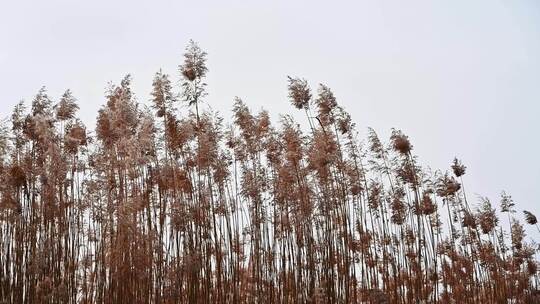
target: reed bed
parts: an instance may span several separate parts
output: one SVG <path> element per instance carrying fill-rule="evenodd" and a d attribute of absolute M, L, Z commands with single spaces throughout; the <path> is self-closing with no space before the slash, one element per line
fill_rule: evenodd
<path fill-rule="evenodd" d="M 510 195 L 503 193 L 497 205 L 484 198 L 472 203 L 464 190 L 466 167 L 456 158 L 445 171 L 430 171 L 421 167 L 408 137 L 397 129 L 385 142 L 370 128 L 366 139 L 360 140 L 354 123 L 327 86 L 321 85 L 314 91 L 304 79 L 289 77 L 287 82 L 291 104 L 310 126 L 304 131 L 291 115 L 282 116 L 274 127 L 267 112 L 253 113 L 239 97 L 233 101 L 233 121 L 227 123 L 207 106 L 201 107 L 206 95 L 207 54 L 190 41 L 179 69 L 180 86 L 162 71 L 156 73 L 148 107 L 135 101 L 128 76 L 109 88 L 104 105 L 98 111 L 95 131 L 89 131 L 77 116 L 77 100 L 69 89 L 55 103 L 42 88 L 28 107 L 22 102 L 16 105 L 9 120 L 4 122 L 0 138 L 0 303 L 539 303 L 537 244 L 525 240 L 524 224 L 537 225 L 536 215 L 528 211 L 518 211 Z"/>

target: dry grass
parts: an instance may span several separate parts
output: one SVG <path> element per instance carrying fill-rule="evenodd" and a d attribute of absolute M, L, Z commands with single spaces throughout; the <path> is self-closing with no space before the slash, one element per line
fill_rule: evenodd
<path fill-rule="evenodd" d="M 152 110 L 144 108 L 133 100 L 129 76 L 110 88 L 105 105 L 99 110 L 95 132 L 89 132 L 76 117 L 77 102 L 68 90 L 55 106 L 44 88 L 38 92 L 28 111 L 22 102 L 12 111 L 11 130 L 3 128 L 0 138 L 0 302 L 4 303 L 538 303 L 537 245 L 527 243 L 511 197 L 502 193 L 500 214 L 486 198 L 476 207 L 470 205 L 463 189 L 466 167 L 456 159 L 449 168 L 451 172 L 429 172 L 420 167 L 408 137 L 396 129 L 386 145 L 370 128 L 365 147 L 360 144 L 354 124 L 327 86 L 321 85 L 314 97 L 306 80 L 289 77 L 289 96 L 294 107 L 305 111 L 311 128 L 306 134 L 290 116 L 284 116 L 279 126 L 272 126 L 267 112 L 254 113 L 239 99 L 234 100 L 234 122 L 225 126 L 221 118 L 199 107 L 205 96 L 206 54 L 192 41 L 186 49 L 185 62 L 180 66 L 181 92 L 175 92 L 169 76 L 158 71 L 153 82 Z M 524 210 L 526 223 L 537 225 L 536 216 Z M 498 222 L 503 213 L 511 229 L 505 231 Z M 188 115 L 179 115 L 179 105 L 190 106 Z"/>

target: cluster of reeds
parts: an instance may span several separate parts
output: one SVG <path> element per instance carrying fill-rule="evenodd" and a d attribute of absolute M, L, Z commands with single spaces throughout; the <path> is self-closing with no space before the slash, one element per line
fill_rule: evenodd
<path fill-rule="evenodd" d="M 159 71 L 154 78 L 150 108 L 135 102 L 128 75 L 117 85 L 111 85 L 97 118 L 95 132 L 89 132 L 77 116 L 78 104 L 69 90 L 55 104 L 42 88 L 35 97 L 29 110 L 20 102 L 0 135 L 0 303 L 533 303 L 538 300 L 537 244 L 527 243 L 511 197 L 503 193 L 499 213 L 486 197 L 479 205 L 470 203 L 464 190 L 465 166 L 455 159 L 448 172 L 430 172 L 420 167 L 408 137 L 396 129 L 386 144 L 371 129 L 364 145 L 359 141 L 354 124 L 327 86 L 322 85 L 313 93 L 305 80 L 289 77 L 290 102 L 306 113 L 310 128 L 305 132 L 291 116 L 282 116 L 279 126 L 273 126 L 267 112 L 253 113 L 239 97 L 233 103 L 234 122 L 228 124 L 201 103 L 205 98 L 206 54 L 194 43 L 189 44 L 180 70 L 181 84 L 177 93 L 169 76 Z M 536 216 L 525 210 L 526 223 L 536 225 Z M 505 230 L 499 222 L 507 221 L 510 228 Z"/>

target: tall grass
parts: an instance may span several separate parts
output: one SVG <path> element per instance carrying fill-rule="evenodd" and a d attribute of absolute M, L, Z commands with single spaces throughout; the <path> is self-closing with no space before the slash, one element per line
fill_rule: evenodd
<path fill-rule="evenodd" d="M 0 131 L 0 302 L 5 303 L 538 303 L 537 244 L 528 243 L 511 197 L 503 192 L 499 213 L 486 197 L 477 204 L 468 201 L 464 187 L 466 167 L 456 158 L 449 167 L 450 172 L 431 172 L 421 167 L 408 137 L 396 129 L 386 143 L 370 128 L 366 141 L 360 141 L 354 123 L 327 86 L 321 84 L 314 93 L 304 79 L 288 77 L 289 101 L 308 119 L 310 130 L 304 131 L 292 116 L 282 116 L 278 126 L 272 126 L 268 112 L 253 113 L 239 97 L 233 100 L 233 121 L 228 124 L 202 104 L 206 95 L 206 53 L 191 41 L 179 69 L 180 85 L 177 92 L 170 77 L 159 70 L 154 79 L 150 106 L 144 106 L 134 101 L 129 75 L 117 84 L 110 84 L 105 103 L 98 112 L 95 132 L 89 132 L 77 116 L 77 101 L 69 89 L 55 104 L 42 88 L 27 109 L 22 101 L 14 108 L 9 124 Z M 533 213 L 524 210 L 526 224 L 538 225 Z M 188 107 L 188 114 L 181 115 L 180 107 Z"/>

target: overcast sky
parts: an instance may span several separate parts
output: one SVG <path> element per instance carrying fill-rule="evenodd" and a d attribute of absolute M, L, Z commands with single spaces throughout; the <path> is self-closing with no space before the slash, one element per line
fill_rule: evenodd
<path fill-rule="evenodd" d="M 445 170 L 456 155 L 469 167 L 464 181 L 469 194 L 488 196 L 498 205 L 498 196 L 503 189 L 511 194 L 520 209 L 527 209 L 540 216 L 540 1 L 349 1 L 265 1 L 273 3 L 262 5 L 263 1 L 55 1 L 0 1 L 0 115 L 5 118 L 20 99 L 30 100 L 43 84 L 53 98 L 58 98 L 65 89 L 71 88 L 81 105 L 81 115 L 86 124 L 93 125 L 97 109 L 106 101 L 103 96 L 108 81 L 118 82 L 127 73 L 132 74 L 134 89 L 140 102 L 148 103 L 153 74 L 161 68 L 175 79 L 179 78 L 177 69 L 185 45 L 192 37 L 209 53 L 208 95 L 206 102 L 230 119 L 233 96 L 240 96 L 254 110 L 265 108 L 273 114 L 297 112 L 287 101 L 286 75 L 305 77 L 314 88 L 320 81 L 331 87 L 342 105 L 350 112 L 363 136 L 370 125 L 386 139 L 392 127 L 401 129 L 410 137 L 422 164 Z"/>

